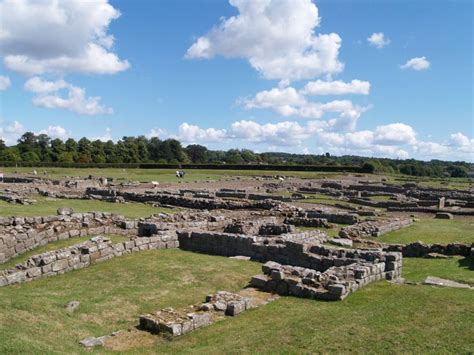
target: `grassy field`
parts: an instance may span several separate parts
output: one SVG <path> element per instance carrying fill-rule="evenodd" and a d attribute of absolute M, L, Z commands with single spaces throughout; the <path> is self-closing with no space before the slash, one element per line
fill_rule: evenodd
<path fill-rule="evenodd" d="M 413 258 L 403 258 L 403 276 L 408 280 L 419 282 L 423 281 L 428 276 L 434 276 L 470 284 L 474 286 L 474 258 L 468 258 L 457 256 L 446 259 Z"/>
<path fill-rule="evenodd" d="M 93 237 L 87 236 L 85 237 L 78 237 L 62 240 L 54 241 L 42 246 L 36 248 L 11 259 L 5 263 L 0 264 L 0 270 L 3 270 L 14 267 L 17 264 L 25 262 L 28 258 L 34 255 L 43 253 L 49 251 L 56 250 L 67 247 L 84 242 Z M 124 236 L 106 235 L 114 243 L 116 243 L 130 239 Z"/>
<path fill-rule="evenodd" d="M 468 189 L 474 187 L 474 179 L 470 178 L 450 178 L 446 177 L 442 178 L 435 178 L 410 176 L 398 175 L 385 175 L 385 177 L 389 183 L 398 184 L 402 184 L 414 182 L 421 186 L 431 187 L 436 188 L 459 189 Z"/>
<path fill-rule="evenodd" d="M 390 200 L 390 196 L 380 195 L 375 195 L 370 197 L 370 200 L 377 202 L 385 202 Z"/>
<path fill-rule="evenodd" d="M 421 286 L 397 285 L 381 281 L 356 292 L 342 302 L 325 302 L 285 297 L 265 306 L 201 329 L 193 333 L 171 341 L 158 336 L 147 335 L 137 341 L 129 353 L 178 353 L 182 352 L 205 353 L 308 353 L 312 352 L 399 353 L 467 353 L 473 349 L 474 341 L 472 325 L 474 321 L 474 305 L 472 291 Z M 256 263 L 198 254 L 177 250 L 144 251 L 143 252 L 114 259 L 88 268 L 52 278 L 0 289 L 0 354 L 88 353 L 78 345 L 78 340 L 91 335 L 100 336 L 121 329 L 134 328 L 140 314 L 169 306 L 178 307 L 201 302 L 206 294 L 221 289 L 236 291 L 243 287 L 251 276 L 260 272 L 260 265 Z M 79 300 L 82 304 L 72 316 L 67 315 L 64 307 L 70 300 Z M 418 273 L 419 263 L 413 261 L 404 267 L 405 274 Z M 97 349 L 96 353 L 108 353 L 107 349 Z M 431 273 L 429 265 L 425 265 L 426 272 Z"/>
<path fill-rule="evenodd" d="M 129 169 L 107 168 L 47 168 L 41 167 L 37 168 L 29 167 L 5 167 L 0 169 L 5 173 L 17 173 L 32 174 L 33 170 L 37 170 L 39 177 L 45 176 L 51 178 L 63 178 L 66 176 L 78 176 L 86 177 L 90 175 L 110 177 L 119 180 L 137 181 L 144 182 L 156 181 L 161 182 L 175 182 L 180 181 L 187 182 L 192 181 L 215 180 L 229 178 L 233 176 L 276 176 L 274 175 L 292 176 L 306 178 L 318 178 L 329 177 L 334 178 L 340 175 L 340 173 L 319 172 L 289 171 L 273 171 L 251 170 L 225 170 L 187 169 L 185 177 L 181 179 L 177 179 L 175 175 L 176 169 Z M 42 174 L 46 171 L 47 175 Z"/>
<path fill-rule="evenodd" d="M 470 243 L 474 243 L 474 218 L 456 218 L 452 220 L 446 220 L 430 218 L 425 218 L 416 222 L 411 226 L 397 231 L 391 232 L 376 239 L 376 240 L 389 243 L 395 243 L 406 244 L 420 240 L 426 243 L 436 243 L 445 244 L 455 242 Z"/>
<path fill-rule="evenodd" d="M 38 202 L 31 205 L 25 205 L 11 204 L 4 201 L 0 201 L 0 216 L 37 216 L 56 215 L 58 207 L 72 207 L 75 212 L 80 213 L 95 211 L 115 213 L 130 218 L 140 218 L 145 217 L 162 212 L 167 213 L 172 213 L 180 209 L 159 208 L 141 203 L 114 203 L 95 200 L 66 199 L 52 199 L 37 195 L 30 197 Z"/>

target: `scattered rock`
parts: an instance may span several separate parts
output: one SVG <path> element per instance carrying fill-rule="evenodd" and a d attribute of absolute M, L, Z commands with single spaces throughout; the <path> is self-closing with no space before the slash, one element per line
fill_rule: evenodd
<path fill-rule="evenodd" d="M 429 285 L 440 286 L 444 287 L 461 288 L 472 289 L 469 285 L 457 282 L 450 280 L 440 278 L 431 276 L 429 276 L 424 280 L 424 284 Z"/>
<path fill-rule="evenodd" d="M 351 247 L 353 246 L 353 242 L 351 239 L 339 238 L 333 238 L 328 242 L 334 245 L 336 245 L 344 247 Z"/>
<path fill-rule="evenodd" d="M 57 213 L 59 215 L 65 215 L 69 216 L 73 214 L 74 212 L 72 208 L 66 207 L 60 207 L 62 208 L 58 208 Z"/>
<path fill-rule="evenodd" d="M 239 256 L 235 256 L 229 257 L 230 259 L 245 260 L 247 261 L 251 259 L 251 258 L 247 256 L 243 256 L 237 255 Z"/>
<path fill-rule="evenodd" d="M 71 314 L 74 313 L 75 310 L 77 310 L 80 304 L 80 302 L 78 301 L 71 301 L 67 304 L 66 308 L 67 312 Z"/>
<path fill-rule="evenodd" d="M 84 339 L 79 342 L 80 344 L 81 345 L 87 348 L 90 348 L 98 346 L 103 346 L 105 342 L 109 337 L 110 336 L 102 336 L 100 337 L 89 337 Z"/>

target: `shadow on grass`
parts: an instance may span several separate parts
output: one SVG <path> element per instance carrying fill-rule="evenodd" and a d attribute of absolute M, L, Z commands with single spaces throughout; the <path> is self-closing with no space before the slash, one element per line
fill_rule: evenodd
<path fill-rule="evenodd" d="M 466 257 L 462 259 L 461 259 L 458 261 L 459 265 L 459 267 L 465 268 L 471 271 L 474 271 L 474 258 L 472 257 Z"/>

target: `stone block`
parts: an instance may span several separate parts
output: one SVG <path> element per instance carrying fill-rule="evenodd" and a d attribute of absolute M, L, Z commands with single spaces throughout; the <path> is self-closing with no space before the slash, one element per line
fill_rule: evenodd
<path fill-rule="evenodd" d="M 267 277 L 264 275 L 255 275 L 257 276 L 253 276 L 250 282 L 250 285 L 253 287 L 260 289 L 265 289 L 267 281 Z"/>
<path fill-rule="evenodd" d="M 202 313 L 193 313 L 189 314 L 189 316 L 192 320 L 193 321 L 193 325 L 195 329 L 203 326 L 209 325 L 211 322 L 211 314 L 208 312 L 204 312 Z"/>
<path fill-rule="evenodd" d="M 232 301 L 227 304 L 227 306 L 225 314 L 231 316 L 236 316 L 236 315 L 245 311 L 245 301 L 243 300 L 239 301 Z"/>
<path fill-rule="evenodd" d="M 178 336 L 182 335 L 182 324 L 178 323 L 164 323 L 160 322 L 159 324 L 159 328 L 160 332 L 162 332 L 170 334 L 173 336 Z"/>

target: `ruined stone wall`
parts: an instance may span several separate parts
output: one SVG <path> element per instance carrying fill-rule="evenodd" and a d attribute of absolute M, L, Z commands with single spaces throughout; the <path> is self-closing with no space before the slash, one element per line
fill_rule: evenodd
<path fill-rule="evenodd" d="M 136 223 L 132 221 L 127 221 L 124 217 L 108 213 L 90 212 L 92 213 L 78 213 L 70 215 L 61 215 L 37 217 L 0 217 L 0 263 L 6 262 L 11 258 L 39 246 L 44 245 L 52 241 L 66 239 L 81 236 L 104 234 L 137 235 Z"/>
<path fill-rule="evenodd" d="M 350 198 L 348 202 L 371 207 L 385 208 L 394 207 L 416 207 L 418 206 L 418 202 L 412 201 L 399 201 L 395 200 L 383 201 L 374 201 L 369 199 L 357 198 Z M 436 201 L 433 205 L 437 205 Z"/>
<path fill-rule="evenodd" d="M 327 219 L 323 218 L 315 218 L 295 217 L 289 217 L 284 220 L 284 223 L 287 224 L 298 226 L 310 227 L 314 227 L 319 228 L 317 227 L 326 228 L 330 228 L 330 226 L 328 223 Z"/>
<path fill-rule="evenodd" d="M 352 292 L 372 282 L 387 278 L 385 270 L 387 265 L 383 262 L 374 262 L 376 263 L 362 262 L 356 263 L 346 266 L 336 266 L 328 268 L 325 272 L 321 272 L 311 269 L 280 264 L 270 261 L 262 266 L 263 275 L 254 276 L 251 280 L 250 285 L 263 291 L 275 293 L 285 296 L 289 295 L 299 297 L 332 301 L 342 300 Z M 391 254 L 386 257 L 394 262 L 401 262 L 401 256 L 397 254 Z"/>
<path fill-rule="evenodd" d="M 468 257 L 474 257 L 474 243 L 470 244 L 454 243 L 444 245 L 442 244 L 427 244 L 420 242 L 415 242 L 405 245 L 399 244 L 395 244 L 384 247 L 384 250 L 391 252 L 398 252 L 402 253 L 404 257 L 423 257 L 429 254 L 433 253 L 447 255 L 458 255 Z"/>
<path fill-rule="evenodd" d="M 454 215 L 463 215 L 474 216 L 474 210 L 470 209 L 465 209 L 461 208 L 457 209 L 442 209 L 430 207 L 390 207 L 389 206 L 388 211 L 405 212 L 410 212 L 429 213 L 446 212 L 450 213 Z"/>
<path fill-rule="evenodd" d="M 120 243 L 114 244 L 107 238 L 101 237 L 96 237 L 86 242 L 74 245 L 70 247 L 40 254 L 32 256 L 25 262 L 11 269 L 0 271 L 0 287 L 57 275 L 89 266 L 92 264 L 107 260 L 117 256 L 145 250 L 169 248 L 177 248 L 179 244 L 176 233 L 155 234 L 153 237 L 137 237 Z"/>
<path fill-rule="evenodd" d="M 334 213 L 319 211 L 307 211 L 298 214 L 298 217 L 314 218 L 321 219 L 326 219 L 329 223 L 345 224 L 349 224 L 351 225 L 359 222 L 359 216 L 354 213 Z"/>
<path fill-rule="evenodd" d="M 91 188 L 86 190 L 86 195 L 97 196 L 101 196 L 105 198 L 109 198 L 122 197 L 125 201 L 143 202 L 141 203 L 152 202 L 164 205 L 169 205 L 195 209 L 207 210 L 222 209 L 227 209 L 231 210 L 236 209 L 261 209 L 268 210 L 274 208 L 279 204 L 275 201 L 268 200 L 258 201 L 238 201 L 215 199 L 203 199 L 190 198 L 179 195 L 174 195 L 157 193 L 153 194 L 146 194 L 130 192 L 123 192 L 114 190 L 98 189 Z"/>
<path fill-rule="evenodd" d="M 360 222 L 347 227 L 341 229 L 339 233 L 339 237 L 352 239 L 359 238 L 378 237 L 389 232 L 410 226 L 413 222 L 412 218 L 392 218 L 390 219 L 379 219 L 367 221 Z"/>
<path fill-rule="evenodd" d="M 303 267 L 322 272 L 334 266 L 345 266 L 359 262 L 386 262 L 385 272 L 392 272 L 386 276 L 395 278 L 401 273 L 401 261 L 394 264 L 387 258 L 388 254 L 384 252 L 334 248 L 329 248 L 309 243 L 316 243 L 315 240 L 304 239 L 312 233 L 293 234 L 293 240 L 276 238 L 272 242 L 272 238 L 264 238 L 253 236 L 240 235 L 223 233 L 197 232 L 178 232 L 178 237 L 181 249 L 214 255 L 229 256 L 243 255 L 262 262 L 273 261 L 283 264 Z"/>

